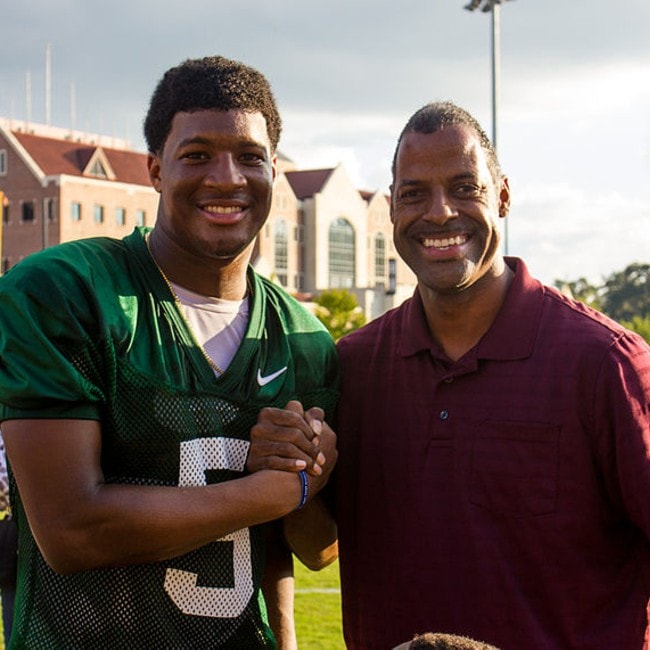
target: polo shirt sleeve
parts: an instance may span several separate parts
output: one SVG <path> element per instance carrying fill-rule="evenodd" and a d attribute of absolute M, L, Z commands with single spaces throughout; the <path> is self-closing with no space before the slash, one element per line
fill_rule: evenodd
<path fill-rule="evenodd" d="M 60 418 L 99 419 L 99 406 L 103 399 L 101 372 L 99 368 L 98 335 L 86 325 L 92 320 L 89 296 L 91 288 L 82 284 L 76 273 L 55 260 L 33 261 L 29 258 L 0 278 L 0 403 L 0 421 L 19 418 Z"/>
<path fill-rule="evenodd" d="M 631 520 L 644 532 L 650 541 L 650 443 L 650 347 L 636 334 L 627 332 L 620 335 L 611 346 L 610 352 L 604 359 L 597 383 L 594 407 L 594 426 L 602 455 L 604 480 L 615 503 L 619 502 Z"/>

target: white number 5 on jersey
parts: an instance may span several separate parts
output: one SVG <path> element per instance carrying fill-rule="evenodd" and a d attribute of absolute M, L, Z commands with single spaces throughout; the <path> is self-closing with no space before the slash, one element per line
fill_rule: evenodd
<path fill-rule="evenodd" d="M 245 528 L 215 541 L 233 542 L 234 588 L 221 588 L 197 586 L 198 574 L 172 568 L 166 570 L 164 586 L 166 592 L 178 608 L 186 614 L 192 615 L 223 618 L 234 618 L 240 616 L 253 595 L 253 585 L 249 530 Z M 205 470 L 228 469 L 243 472 L 250 442 L 243 440 L 219 437 L 195 439 L 181 443 L 180 455 L 179 486 L 195 486 L 206 485 Z"/>

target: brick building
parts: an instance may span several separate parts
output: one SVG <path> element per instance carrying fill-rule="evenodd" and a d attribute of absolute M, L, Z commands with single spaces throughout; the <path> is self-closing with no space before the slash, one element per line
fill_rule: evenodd
<path fill-rule="evenodd" d="M 124 237 L 137 225 L 154 225 L 159 196 L 150 185 L 146 164 L 146 154 L 130 149 L 128 143 L 118 139 L 0 118 L 0 190 L 7 197 L 2 223 L 1 272 L 5 271 L 32 252 L 66 241 L 95 236 Z M 307 298 L 329 288 L 346 288 L 355 294 L 369 319 L 400 303 L 412 293 L 415 282 L 413 274 L 400 260 L 393 247 L 388 201 L 384 193 L 358 191 L 343 166 L 316 170 L 297 170 L 291 161 L 279 154 L 279 176 L 275 183 L 271 213 L 257 240 L 252 261 L 257 270 L 282 285 L 289 293 Z"/>

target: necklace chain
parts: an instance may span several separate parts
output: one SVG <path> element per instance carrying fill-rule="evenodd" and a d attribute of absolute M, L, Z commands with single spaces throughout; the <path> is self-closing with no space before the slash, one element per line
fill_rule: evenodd
<path fill-rule="evenodd" d="M 177 308 L 186 325 L 188 330 L 192 336 L 194 342 L 201 352 L 205 359 L 214 371 L 221 375 L 225 374 L 225 370 L 220 367 L 207 353 L 203 346 L 199 344 L 189 323 L 185 315 L 183 305 L 167 276 L 159 265 L 154 256 L 151 249 L 149 236 L 151 231 L 148 231 L 144 238 L 149 253 L 162 278 L 166 284 L 173 298 Z"/>

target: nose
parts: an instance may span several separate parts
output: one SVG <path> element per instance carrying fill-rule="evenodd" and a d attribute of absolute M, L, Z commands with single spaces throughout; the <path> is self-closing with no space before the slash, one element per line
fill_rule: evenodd
<path fill-rule="evenodd" d="M 242 172 L 234 155 L 229 152 L 223 152 L 216 156 L 211 160 L 206 174 L 203 182 L 210 187 L 240 187 L 246 183 L 246 179 Z"/>
<path fill-rule="evenodd" d="M 450 219 L 458 217 L 458 211 L 443 188 L 436 188 L 432 191 L 429 209 L 423 218 L 439 225 L 443 224 Z"/>

